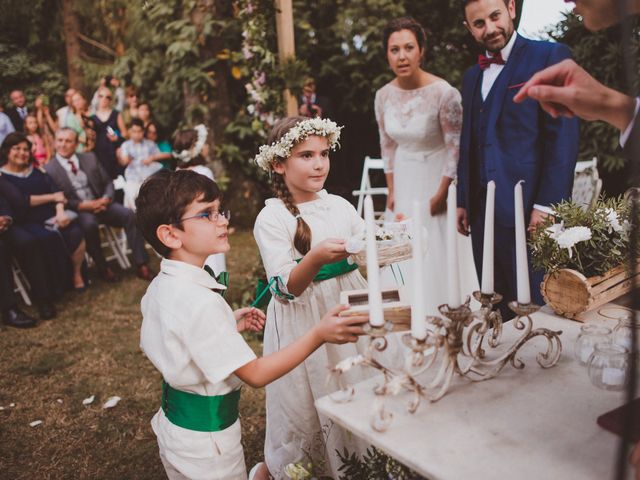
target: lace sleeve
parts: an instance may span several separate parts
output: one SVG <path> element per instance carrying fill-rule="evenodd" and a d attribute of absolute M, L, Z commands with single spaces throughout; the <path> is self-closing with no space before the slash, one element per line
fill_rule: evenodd
<path fill-rule="evenodd" d="M 462 124 L 462 113 L 461 96 L 457 89 L 449 87 L 442 97 L 439 112 L 439 120 L 448 157 L 443 168 L 442 175 L 452 178 L 456 177 L 459 155 L 460 139 Z"/>
<path fill-rule="evenodd" d="M 384 99 L 383 101 L 384 94 L 379 90 L 377 90 L 375 98 L 375 113 L 379 131 L 381 155 L 384 163 L 384 169 L 385 173 L 389 173 L 393 172 L 394 161 L 397 144 L 386 132 L 384 122 Z"/>

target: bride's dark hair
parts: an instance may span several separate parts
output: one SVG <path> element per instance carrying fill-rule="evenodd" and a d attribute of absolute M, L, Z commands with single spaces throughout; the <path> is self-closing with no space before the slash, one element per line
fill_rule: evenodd
<path fill-rule="evenodd" d="M 389 37 L 394 33 L 403 30 L 409 30 L 414 34 L 420 50 L 424 51 L 426 44 L 426 35 L 424 30 L 420 23 L 418 23 L 413 17 L 401 17 L 392 20 L 386 25 L 383 31 L 383 43 L 384 51 L 387 52 Z"/>
<path fill-rule="evenodd" d="M 305 255 L 310 250 L 311 240 L 311 231 L 309 225 L 301 218 L 299 210 L 295 203 L 282 175 L 272 171 L 272 185 L 273 191 L 276 197 L 282 200 L 287 209 L 297 220 L 297 226 L 294 238 L 294 246 L 301 254 Z M 294 117 L 287 117 L 280 120 L 273 126 L 267 138 L 267 144 L 270 145 L 278 141 L 290 130 L 296 125 L 302 121 L 307 120 L 307 117 L 296 116 Z M 287 158 L 277 157 L 277 162 L 284 162 Z"/>

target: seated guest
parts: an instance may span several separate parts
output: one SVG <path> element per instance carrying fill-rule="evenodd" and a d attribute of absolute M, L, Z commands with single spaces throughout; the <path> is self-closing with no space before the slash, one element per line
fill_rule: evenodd
<path fill-rule="evenodd" d="M 21 132 L 15 132 L 7 136 L 0 149 L 0 170 L 3 174 L 4 179 L 18 190 L 28 202 L 28 208 L 21 226 L 34 235 L 42 237 L 49 237 L 48 230 L 55 230 L 62 238 L 66 248 L 53 254 L 55 258 L 62 262 L 61 267 L 58 271 L 62 275 L 70 255 L 73 268 L 73 286 L 79 290 L 84 290 L 85 285 L 81 272 L 85 251 L 85 245 L 83 232 L 80 226 L 72 222 L 72 216 L 65 211 L 65 198 L 47 174 L 33 167 L 33 160 L 31 154 L 31 145 L 25 134 Z M 61 282 L 60 277 L 55 280 Z M 61 278 L 68 277 L 64 274 Z"/>
<path fill-rule="evenodd" d="M 60 128 L 64 127 L 68 127 L 75 131 L 78 136 L 78 144 L 76 149 L 76 153 L 81 153 L 87 150 L 91 150 L 87 146 L 89 139 L 89 135 L 88 130 L 93 129 L 93 121 L 88 114 L 88 109 L 87 102 L 81 92 L 76 92 L 72 95 L 70 108 L 64 119 L 60 124 Z"/>
<path fill-rule="evenodd" d="M 16 131 L 9 117 L 4 113 L 0 106 L 0 145 L 4 139 L 9 133 Z"/>
<path fill-rule="evenodd" d="M 32 145 L 32 155 L 35 160 L 37 167 L 44 165 L 51 156 L 50 145 L 45 135 L 41 134 L 37 119 L 34 114 L 30 114 L 25 118 L 24 127 L 24 131 Z"/>
<path fill-rule="evenodd" d="M 10 264 L 9 247 L 5 240 L 6 234 L 11 228 L 13 221 L 13 215 L 7 201 L 0 194 L 0 312 L 3 324 L 18 328 L 30 328 L 36 326 L 36 320 L 28 315 L 17 307 L 16 299 L 13 290 Z"/>
<path fill-rule="evenodd" d="M 125 228 L 128 243 L 133 253 L 133 260 L 137 267 L 137 276 L 150 281 L 153 276 L 147 265 L 148 259 L 143 238 L 138 232 L 133 211 L 117 203 L 113 203 L 114 187 L 111 179 L 94 154 L 90 152 L 75 154 L 77 139 L 76 132 L 68 128 L 63 128 L 56 131 L 55 142 L 56 156 L 44 167 L 68 200 L 68 208 L 78 212 L 78 220 L 84 231 L 87 244 L 87 251 L 94 261 L 102 278 L 107 281 L 117 281 L 118 277 L 108 265 L 102 251 L 99 232 L 99 224 Z"/>
<path fill-rule="evenodd" d="M 24 93 L 20 90 L 15 90 L 10 93 L 10 98 L 13 106 L 9 108 L 5 112 L 10 119 L 13 125 L 15 131 L 23 131 L 24 121 L 29 112 L 29 110 Z"/>
<path fill-rule="evenodd" d="M 147 124 L 145 124 L 145 138 L 155 143 L 161 153 L 160 162 L 165 169 L 175 170 L 176 163 L 172 153 L 172 147 L 170 143 L 159 134 L 159 127 L 155 121 L 151 121 Z"/>
<path fill-rule="evenodd" d="M 133 118 L 130 123 L 129 130 L 130 138 L 122 144 L 119 154 L 118 160 L 121 166 L 125 167 L 124 176 L 126 181 L 124 185 L 124 200 L 123 204 L 127 207 L 135 211 L 135 200 L 138 194 L 139 188 L 144 180 L 162 168 L 162 165 L 158 162 L 163 156 L 159 150 L 155 142 L 144 138 L 144 126 L 143 121 L 137 118 Z"/>
<path fill-rule="evenodd" d="M 64 97 L 65 105 L 60 108 L 56 111 L 56 120 L 58 126 L 62 126 L 65 118 L 67 114 L 71 111 L 72 97 L 78 91 L 71 87 L 66 90 Z"/>

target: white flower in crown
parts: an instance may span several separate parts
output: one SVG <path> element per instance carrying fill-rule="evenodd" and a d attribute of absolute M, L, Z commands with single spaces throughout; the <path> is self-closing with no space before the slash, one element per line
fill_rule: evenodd
<path fill-rule="evenodd" d="M 321 136 L 327 138 L 331 150 L 335 150 L 339 145 L 340 132 L 343 127 L 339 126 L 334 122 L 328 119 L 313 118 L 304 120 L 293 127 L 278 141 L 270 145 L 264 145 L 259 148 L 259 153 L 255 156 L 254 160 L 264 171 L 269 171 L 278 158 L 287 158 L 295 145 L 303 141 L 310 136 Z"/>
<path fill-rule="evenodd" d="M 609 228 L 609 234 L 613 231 L 617 232 L 621 232 L 623 230 L 623 226 L 620 224 L 620 220 L 616 211 L 611 208 L 607 208 L 605 211 L 606 216 L 606 220 L 608 224 Z"/>
<path fill-rule="evenodd" d="M 592 238 L 592 232 L 588 227 L 580 226 L 568 228 L 558 235 L 555 239 L 560 248 L 568 248 L 569 257 L 572 258 L 572 250 L 576 243 L 589 240 Z"/>
<path fill-rule="evenodd" d="M 183 163 L 187 163 L 196 157 L 201 154 L 207 139 L 208 132 L 204 124 L 199 124 L 194 128 L 197 133 L 197 138 L 195 144 L 191 148 L 187 150 L 183 150 L 179 152 L 172 152 L 174 157 L 178 159 Z"/>

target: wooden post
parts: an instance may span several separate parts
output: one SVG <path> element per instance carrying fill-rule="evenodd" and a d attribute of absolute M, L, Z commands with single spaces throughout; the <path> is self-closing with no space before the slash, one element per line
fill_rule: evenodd
<path fill-rule="evenodd" d="M 279 58 L 281 63 L 287 60 L 295 58 L 295 46 L 293 20 L 292 0 L 275 0 L 277 37 L 278 44 Z M 283 93 L 286 109 L 287 116 L 294 116 L 298 115 L 298 109 L 297 100 L 287 88 Z"/>

